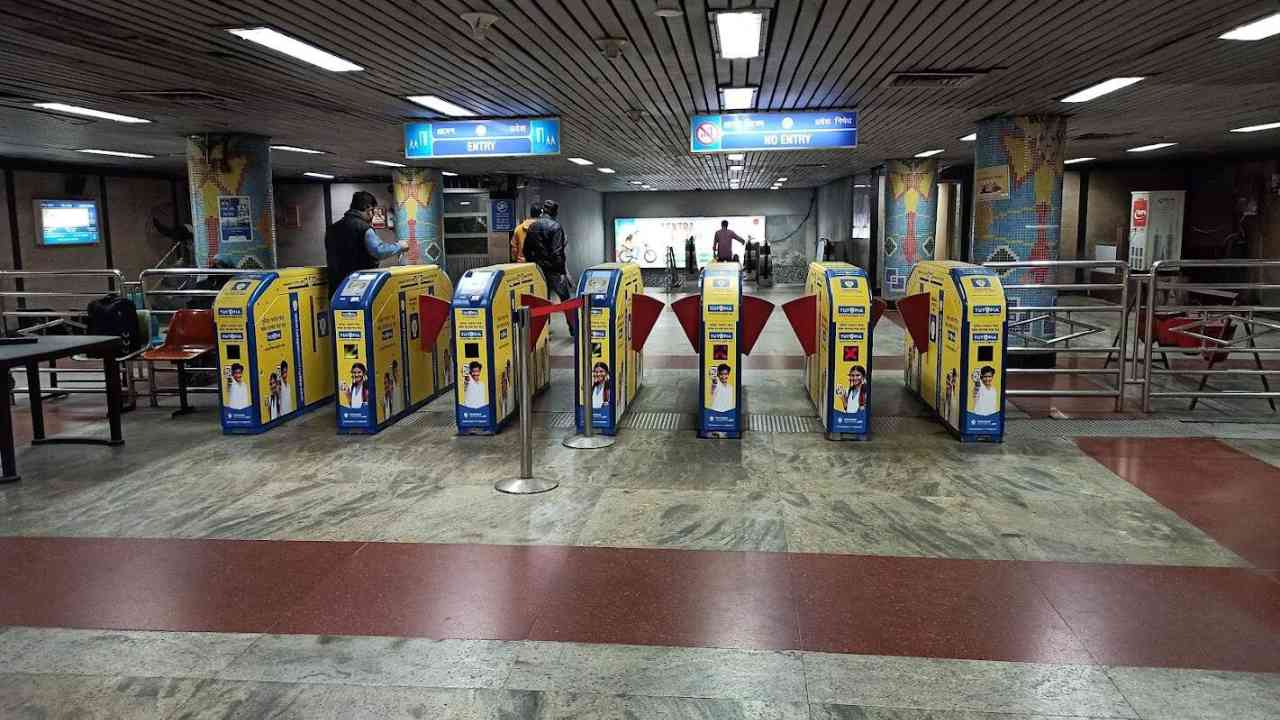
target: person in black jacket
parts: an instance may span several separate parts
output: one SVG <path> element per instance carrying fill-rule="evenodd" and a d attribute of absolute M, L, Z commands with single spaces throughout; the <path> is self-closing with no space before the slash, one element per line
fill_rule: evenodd
<path fill-rule="evenodd" d="M 564 231 L 557 219 L 559 204 L 552 200 L 546 200 L 543 204 L 542 216 L 530 225 L 525 235 L 524 254 L 527 261 L 537 264 L 544 274 L 549 292 L 554 291 L 561 301 L 565 301 L 575 296 L 574 284 L 568 274 L 566 260 L 566 240 Z M 576 314 L 568 313 L 571 336 L 576 335 Z"/>
<path fill-rule="evenodd" d="M 359 191 L 353 195 L 350 208 L 341 219 L 328 228 L 325 238 L 329 293 L 336 293 L 341 282 L 353 272 L 377 268 L 380 260 L 405 252 L 408 248 L 407 242 L 385 243 L 380 240 L 371 225 L 373 210 L 378 204 L 371 192 Z"/>

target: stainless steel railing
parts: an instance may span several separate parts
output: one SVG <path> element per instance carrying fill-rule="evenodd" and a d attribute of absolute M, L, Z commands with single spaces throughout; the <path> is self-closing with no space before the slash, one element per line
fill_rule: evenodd
<path fill-rule="evenodd" d="M 1192 398 L 1192 409 L 1200 398 L 1267 398 L 1274 412 L 1280 392 L 1271 390 L 1270 375 L 1280 375 L 1280 368 L 1267 369 L 1261 356 L 1280 354 L 1280 347 L 1258 347 L 1257 339 L 1280 330 L 1280 306 L 1256 302 L 1250 296 L 1257 290 L 1280 290 L 1280 282 L 1191 282 L 1176 278 L 1168 278 L 1167 273 L 1188 269 L 1229 269 L 1280 270 L 1280 260 L 1163 260 L 1152 263 L 1150 279 L 1145 286 L 1146 300 L 1142 313 L 1143 370 L 1142 383 L 1143 411 L 1151 412 L 1152 398 Z M 1194 347 L 1162 344 L 1156 349 L 1157 335 L 1156 316 L 1162 314 L 1183 314 L 1187 322 L 1169 326 L 1168 333 L 1197 341 Z M 1225 376 L 1258 377 L 1263 390 L 1258 391 L 1211 388 L 1208 378 Z M 1201 376 L 1196 390 L 1157 390 L 1153 387 L 1156 377 Z M 1206 357 L 1207 366 L 1199 369 L 1173 367 L 1168 363 L 1167 355 Z M 1220 363 L 1234 355 L 1247 355 L 1253 358 L 1253 368 L 1215 368 Z M 1197 294 L 1210 300 L 1204 304 L 1190 304 L 1178 295 Z M 1153 358 L 1158 351 L 1165 358 L 1164 369 L 1153 368 Z M 1235 328 L 1243 328 L 1243 336 L 1235 337 Z"/>
<path fill-rule="evenodd" d="M 1010 329 L 1033 326 L 1037 323 L 1052 322 L 1055 328 L 1060 324 L 1069 329 L 1065 334 L 1046 337 L 1027 335 L 1022 346 L 1006 346 L 1010 355 L 1028 354 L 1081 355 L 1088 354 L 1117 353 L 1122 360 L 1116 368 L 1059 367 L 1056 356 L 1052 368 L 1006 368 L 1006 374 L 1032 376 L 1083 376 L 1112 379 L 1112 383 L 1091 388 L 1057 388 L 1052 386 L 1032 388 L 1006 388 L 1006 396 L 1042 397 L 1114 397 L 1116 411 L 1123 410 L 1125 397 L 1125 352 L 1129 330 L 1128 316 L 1129 270 L 1126 263 L 1118 261 L 1076 260 L 1048 260 L 1043 261 L 989 262 L 983 266 L 1000 271 L 1026 271 L 1043 270 L 1056 276 L 1060 270 L 1071 270 L 1073 277 L 1077 270 L 1107 270 L 1116 279 L 1112 282 L 1077 282 L 1074 277 L 1068 282 L 1020 283 L 1003 285 L 1007 296 L 1018 291 L 1064 290 L 1101 291 L 1119 291 L 1120 304 L 1069 305 L 1056 301 L 1051 305 L 1009 305 L 1008 313 L 1022 316 L 1009 322 Z M 1080 314 L 1119 314 L 1118 331 L 1110 344 L 1103 346 L 1072 347 L 1070 342 L 1094 335 L 1105 335 L 1110 329 L 1104 325 L 1079 318 Z"/>
<path fill-rule="evenodd" d="M 211 305 L 221 289 L 195 287 L 202 280 L 210 278 L 230 278 L 253 271 L 238 269 L 187 268 L 154 268 L 141 271 L 137 285 L 145 306 L 161 327 L 167 327 L 168 320 L 178 309 L 183 309 L 192 298 L 208 298 Z M 158 375 L 179 373 L 177 366 L 147 364 L 147 375 L 149 402 L 152 407 L 158 407 L 160 397 L 173 397 L 180 394 L 177 385 L 168 386 L 160 384 L 157 379 Z M 215 385 L 188 385 L 187 394 L 218 394 L 219 388 Z M 214 367 L 186 366 L 183 370 L 190 376 L 202 373 L 216 375 L 218 369 Z M 180 303 L 167 303 L 162 301 L 173 299 L 185 299 Z M 176 281 L 177 286 L 166 286 L 164 281 Z M 173 307 L 161 307 L 168 304 L 181 305 Z"/>

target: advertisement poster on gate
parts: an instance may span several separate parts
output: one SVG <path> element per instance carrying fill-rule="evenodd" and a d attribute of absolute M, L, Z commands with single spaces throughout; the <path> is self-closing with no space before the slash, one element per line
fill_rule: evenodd
<path fill-rule="evenodd" d="M 958 378 L 964 393 L 963 425 L 958 429 L 967 434 L 1002 434 L 1004 414 L 1003 359 L 1000 344 L 1006 317 L 1004 294 L 999 278 L 993 275 L 962 275 L 956 278 L 964 289 L 968 307 L 967 329 L 969 334 L 967 356 L 968 377 Z"/>
<path fill-rule="evenodd" d="M 736 270 L 720 269 L 706 272 L 703 282 L 702 297 L 704 335 L 703 402 L 701 429 L 705 432 L 735 432 L 739 430 L 739 396 L 741 387 L 739 373 L 738 327 L 740 295 L 739 274 Z"/>
<path fill-rule="evenodd" d="M 334 313 L 334 318 L 337 340 L 338 413 L 341 424 L 345 426 L 368 426 L 372 415 L 371 402 L 377 396 L 370 386 L 370 370 L 371 360 L 367 353 L 365 333 L 366 315 L 363 310 L 342 310 Z M 347 283 L 348 290 L 358 280 Z"/>
<path fill-rule="evenodd" d="M 714 260 L 713 248 L 715 233 L 720 230 L 722 221 L 728 221 L 730 229 L 746 241 L 761 243 L 765 240 L 766 220 L 764 216 L 722 216 L 714 217 L 617 218 L 614 222 L 615 259 L 619 262 L 636 264 L 645 268 L 666 267 L 668 250 L 672 251 L 679 266 L 684 264 L 686 242 L 691 236 L 694 240 L 696 262 L 701 268 Z M 744 242 L 733 241 L 732 253 L 742 259 L 746 258 Z"/>
<path fill-rule="evenodd" d="M 868 432 L 868 408 L 870 401 L 870 297 L 868 284 L 865 277 L 837 274 L 841 271 L 831 271 L 827 278 L 832 306 L 830 334 L 832 338 L 831 377 L 832 394 L 829 432 L 864 434 Z"/>

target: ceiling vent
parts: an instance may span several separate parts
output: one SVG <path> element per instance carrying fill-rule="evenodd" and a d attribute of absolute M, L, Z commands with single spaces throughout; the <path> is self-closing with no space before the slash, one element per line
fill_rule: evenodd
<path fill-rule="evenodd" d="M 889 76 L 886 85 L 890 87 L 917 89 L 941 89 L 961 87 L 966 86 L 987 74 L 986 71 L 971 71 L 927 71 L 895 73 Z"/>

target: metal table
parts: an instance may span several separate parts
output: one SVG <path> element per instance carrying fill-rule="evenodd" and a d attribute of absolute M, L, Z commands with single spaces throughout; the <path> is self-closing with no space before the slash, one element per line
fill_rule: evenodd
<path fill-rule="evenodd" d="M 117 356 L 122 344 L 120 337 L 84 335 L 79 336 L 39 336 L 36 343 L 0 345 L 0 370 L 5 378 L 13 368 L 25 367 L 27 372 L 33 434 L 32 444 L 93 444 L 111 446 L 124 445 L 121 428 L 122 394 Z M 49 438 L 45 435 L 39 363 L 75 355 L 86 355 L 101 358 L 104 366 L 110 435 L 109 439 L 65 437 Z M 7 387 L 0 389 L 0 455 L 1 472 L 0 483 L 8 483 L 20 480 L 16 467 L 11 401 L 11 394 Z"/>

